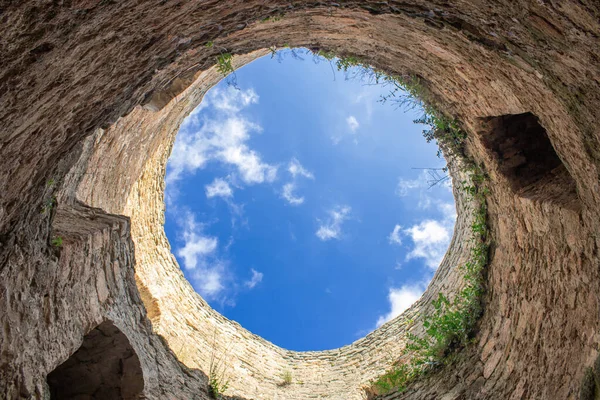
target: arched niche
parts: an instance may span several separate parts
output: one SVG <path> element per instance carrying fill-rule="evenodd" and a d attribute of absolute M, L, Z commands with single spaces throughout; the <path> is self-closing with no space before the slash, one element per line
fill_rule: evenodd
<path fill-rule="evenodd" d="M 139 359 L 126 336 L 110 321 L 105 321 L 89 332 L 84 338 L 80 348 L 48 375 L 47 380 L 51 400 L 81 400 L 85 399 L 106 400 L 134 400 L 140 398 L 144 387 L 144 381 Z"/>

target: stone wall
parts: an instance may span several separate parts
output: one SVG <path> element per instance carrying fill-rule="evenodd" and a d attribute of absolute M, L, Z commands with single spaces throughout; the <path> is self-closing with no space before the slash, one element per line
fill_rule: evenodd
<path fill-rule="evenodd" d="M 461 360 L 400 395 L 394 393 L 387 398 L 493 398 L 576 399 L 584 372 L 598 354 L 599 259 L 600 137 L 596 123 L 600 116 L 600 10 L 597 3 L 574 1 L 554 2 L 463 1 L 361 2 L 159 1 L 153 2 L 80 0 L 50 3 L 39 1 L 0 4 L 0 252 L 0 392 L 6 399 L 48 397 L 47 376 L 79 349 L 85 335 L 108 320 L 127 338 L 141 365 L 146 398 L 207 398 L 206 375 L 212 354 L 221 354 L 231 370 L 231 394 L 250 399 L 363 398 L 361 387 L 399 356 L 408 319 L 427 309 L 439 289 L 452 293 L 461 284 L 455 269 L 468 250 L 469 205 L 458 195 L 459 217 L 450 249 L 425 296 L 407 312 L 354 344 L 333 351 L 296 353 L 276 347 L 216 313 L 190 288 L 174 260 L 164 233 L 163 170 L 179 124 L 220 77 L 211 67 L 219 51 L 243 54 L 235 61 L 242 64 L 265 52 L 251 52 L 274 45 L 305 46 L 356 55 L 391 73 L 414 73 L 421 77 L 442 110 L 459 117 L 468 133 L 467 153 L 490 174 L 491 190 L 488 203 L 493 245 L 488 273 L 485 309 L 475 344 L 461 354 Z M 504 151 L 490 144 L 492 118 L 531 113 L 544 131 L 560 164 L 519 186 L 519 174 L 508 174 L 503 163 Z M 529 139 L 513 141 L 515 154 L 528 155 Z M 291 369 L 295 383 L 280 387 L 281 372 Z M 568 182 L 568 202 L 556 194 L 557 182 Z M 65 240 L 60 248 L 51 243 L 57 235 Z M 262 22 L 267 16 L 282 16 L 273 21 Z"/>
<path fill-rule="evenodd" d="M 456 288 L 460 283 L 460 274 L 453 268 L 465 261 L 469 248 L 470 204 L 464 199 L 460 191 L 456 191 L 459 218 L 451 249 L 438 272 L 435 282 L 421 301 L 400 318 L 351 345 L 336 350 L 317 352 L 295 352 L 282 349 L 249 332 L 216 312 L 197 294 L 185 279 L 171 252 L 164 230 L 164 180 L 166 164 L 175 136 L 182 121 L 200 102 L 205 92 L 223 77 L 213 68 L 200 75 L 188 89 L 158 112 L 148 111 L 140 106 L 96 139 L 95 153 L 88 160 L 89 167 L 101 164 L 104 159 L 111 163 L 85 175 L 77 192 L 78 199 L 91 206 L 130 217 L 132 237 L 136 248 L 136 277 L 155 332 L 163 336 L 182 362 L 191 368 L 197 368 L 208 374 L 212 360 L 216 359 L 227 365 L 227 377 L 230 381 L 229 394 L 255 399 L 304 399 L 313 396 L 337 399 L 361 399 L 370 380 L 382 374 L 402 352 L 408 319 L 420 321 L 419 311 L 443 288 Z M 126 205 L 114 200 L 121 197 L 122 184 L 111 187 L 109 183 L 128 178 L 124 171 L 134 171 L 139 160 L 127 157 L 128 149 L 135 149 L 148 157 L 138 180 L 131 186 Z M 235 59 L 238 65 L 268 52 L 258 51 L 248 56 Z M 295 384 L 283 385 L 282 373 L 291 371 Z M 116 147 L 124 157 L 115 156 Z M 455 172 L 457 181 L 464 180 Z"/>

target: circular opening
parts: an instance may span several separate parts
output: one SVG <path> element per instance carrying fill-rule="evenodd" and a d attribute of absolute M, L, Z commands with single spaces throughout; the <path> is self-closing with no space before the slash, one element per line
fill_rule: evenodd
<path fill-rule="evenodd" d="M 325 350 L 349 344 L 397 316 L 421 296 L 446 252 L 452 236 L 455 212 L 450 179 L 435 142 L 427 142 L 421 132 L 429 126 L 413 122 L 424 114 L 417 100 L 370 69 L 354 65 L 351 58 L 337 59 L 312 53 L 305 49 L 287 49 L 267 55 L 232 73 L 213 88 L 181 125 L 167 168 L 165 231 L 181 268 L 195 290 L 217 310 L 253 332 L 282 347 L 295 350 Z M 223 71 L 228 72 L 227 60 L 220 62 Z"/>

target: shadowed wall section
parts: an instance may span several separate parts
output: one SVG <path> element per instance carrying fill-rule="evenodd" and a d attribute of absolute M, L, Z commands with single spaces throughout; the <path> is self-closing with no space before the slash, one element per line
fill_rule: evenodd
<path fill-rule="evenodd" d="M 483 118 L 480 132 L 483 144 L 489 151 L 496 164 L 499 171 L 509 182 L 512 190 L 517 194 L 522 197 L 542 202 L 546 201 L 576 210 L 579 208 L 575 182 L 572 178 L 556 153 L 545 130 L 534 115 L 530 113 Z"/>
<path fill-rule="evenodd" d="M 80 348 L 66 361 L 49 374 L 47 380 L 50 391 L 50 399 L 70 400 L 86 398 L 101 400 L 134 400 L 139 399 L 144 387 L 141 366 L 138 358 L 125 335 L 109 321 L 101 324 L 86 335 Z"/>
<path fill-rule="evenodd" d="M 297 1 L 107 1 L 85 0 L 61 2 L 10 2 L 0 5 L 0 316 L 0 398 L 44 398 L 50 391 L 45 378 L 80 348 L 86 334 L 108 319 L 125 335 L 140 364 L 146 399 L 207 399 L 208 359 L 216 353 L 230 364 L 231 393 L 246 399 L 364 399 L 364 386 L 401 356 L 405 331 L 420 332 L 419 313 L 427 310 L 439 290 L 452 294 L 462 284 L 457 269 L 469 251 L 470 204 L 456 191 L 458 218 L 451 247 L 425 296 L 404 314 L 352 345 L 331 351 L 298 353 L 276 347 L 216 313 L 192 290 L 174 260 L 163 230 L 165 165 L 179 124 L 221 77 L 212 67 L 219 53 L 235 53 L 237 66 L 250 61 L 271 46 L 310 47 L 356 56 L 392 74 L 418 74 L 439 108 L 460 120 L 468 134 L 466 151 L 490 176 L 488 211 L 493 244 L 486 279 L 485 309 L 474 344 L 460 354 L 455 364 L 412 386 L 406 394 L 390 394 L 386 399 L 576 399 L 587 367 L 597 358 L 599 345 L 600 137 L 596 122 L 600 119 L 600 11 L 597 2 L 479 1 Z M 288 368 L 300 383 L 280 387 L 281 372 Z M 459 163 L 451 163 L 455 183 L 462 182 Z M 51 244 L 56 236 L 63 238 L 62 247 Z"/>

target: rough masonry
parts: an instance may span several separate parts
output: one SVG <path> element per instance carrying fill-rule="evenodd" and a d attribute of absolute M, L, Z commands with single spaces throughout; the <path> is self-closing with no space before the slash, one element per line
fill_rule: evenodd
<path fill-rule="evenodd" d="M 210 361 L 215 355 L 228 365 L 231 383 L 228 394 L 244 399 L 364 399 L 364 387 L 400 356 L 406 330 L 420 331 L 419 318 L 440 290 L 451 295 L 462 284 L 457 267 L 469 253 L 469 202 L 455 189 L 459 215 L 450 249 L 423 298 L 399 317 L 354 344 L 326 352 L 294 352 L 281 349 L 217 314 L 191 289 L 177 265 L 163 231 L 165 167 L 179 124 L 221 77 L 213 66 L 220 51 L 237 54 L 236 65 L 242 65 L 278 46 L 305 47 L 356 56 L 390 73 L 419 75 L 443 111 L 460 119 L 468 134 L 467 153 L 490 175 L 489 216 L 493 241 L 484 312 L 475 342 L 452 367 L 441 370 L 402 395 L 392 394 L 385 399 L 576 399 L 586 370 L 598 356 L 599 335 L 600 155 L 600 5 L 591 1 L 382 1 L 128 1 L 83 0 L 4 2 L 0 6 L 0 397 L 9 399 L 58 398 L 72 395 L 63 382 L 74 376 L 85 377 L 78 365 L 97 372 L 75 394 L 103 398 L 206 399 Z M 292 370 L 294 384 L 281 386 L 281 372 Z M 454 181 L 461 181 L 460 164 L 453 162 Z M 64 239 L 60 247 L 51 242 L 57 237 Z"/>

